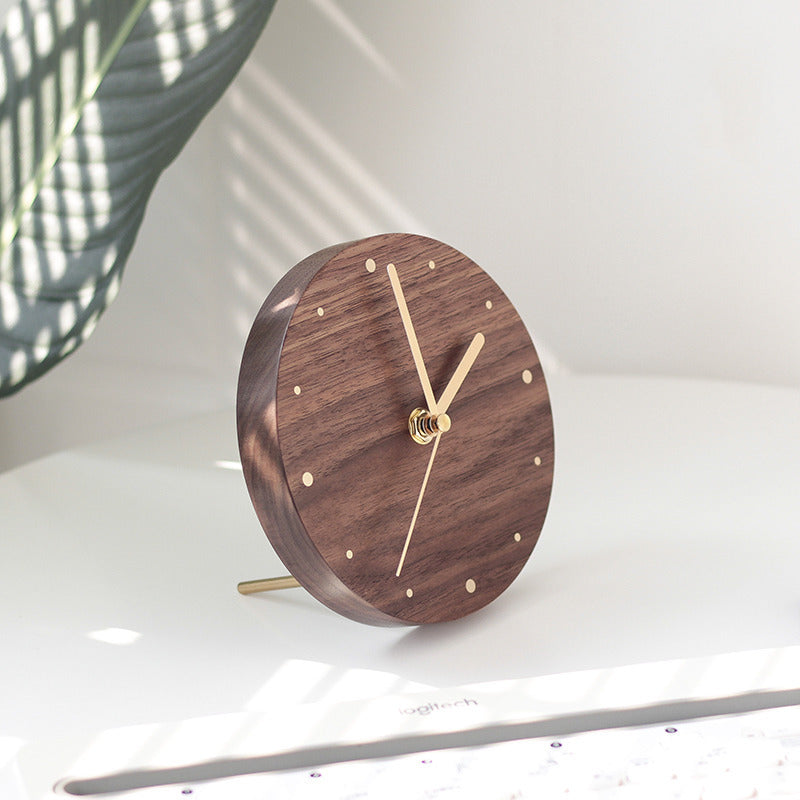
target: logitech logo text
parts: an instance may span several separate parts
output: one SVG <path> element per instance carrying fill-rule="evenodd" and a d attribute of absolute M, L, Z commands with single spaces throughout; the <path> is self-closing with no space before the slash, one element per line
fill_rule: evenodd
<path fill-rule="evenodd" d="M 438 711 L 443 711 L 470 706 L 477 706 L 479 701 L 469 698 L 464 698 L 452 702 L 432 703 L 428 703 L 415 707 L 411 707 L 398 709 L 400 714 L 410 716 L 414 715 L 425 716 Z"/>

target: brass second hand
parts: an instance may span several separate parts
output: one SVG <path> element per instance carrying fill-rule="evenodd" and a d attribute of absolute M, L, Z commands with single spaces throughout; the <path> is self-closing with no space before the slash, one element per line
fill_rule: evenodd
<path fill-rule="evenodd" d="M 395 576 L 399 577 L 403 567 L 406 555 L 419 512 L 435 456 L 437 452 L 439 443 L 441 436 L 441 432 L 436 434 L 431 455 L 426 470 L 405 542 Z"/>

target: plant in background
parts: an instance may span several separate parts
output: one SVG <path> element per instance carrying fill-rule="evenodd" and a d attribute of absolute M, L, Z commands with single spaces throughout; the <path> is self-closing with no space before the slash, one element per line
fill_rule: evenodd
<path fill-rule="evenodd" d="M 0 395 L 12 394 L 59 362 L 91 334 L 98 319 L 117 294 L 125 264 L 157 178 L 175 157 L 241 67 L 266 23 L 275 0 L 23 0 L 11 9 L 0 43 Z"/>

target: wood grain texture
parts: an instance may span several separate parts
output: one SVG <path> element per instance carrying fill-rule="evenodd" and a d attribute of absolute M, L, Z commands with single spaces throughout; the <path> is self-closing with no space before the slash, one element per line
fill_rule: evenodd
<path fill-rule="evenodd" d="M 330 248 L 301 262 L 275 288 L 257 316 L 243 355 L 237 410 L 242 461 L 251 498 L 268 537 L 291 573 L 319 600 L 347 617 L 374 624 L 437 622 L 461 617 L 490 603 L 511 583 L 529 558 L 544 523 L 552 482 L 554 453 L 552 419 L 544 377 L 533 344 L 512 304 L 490 277 L 463 254 L 436 240 L 405 234 L 388 234 Z M 411 410 L 426 405 L 385 268 L 389 262 L 396 266 L 436 397 L 442 392 L 477 331 L 487 340 L 449 410 L 453 428 L 443 435 L 400 578 L 395 573 L 431 450 L 412 441 L 406 427 Z"/>

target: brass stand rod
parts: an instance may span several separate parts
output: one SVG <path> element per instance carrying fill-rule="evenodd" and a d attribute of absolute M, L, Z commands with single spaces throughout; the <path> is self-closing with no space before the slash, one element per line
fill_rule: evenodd
<path fill-rule="evenodd" d="M 245 595 L 268 591 L 280 590 L 299 587 L 300 583 L 296 579 L 290 576 L 272 578 L 255 580 L 240 582 L 237 586 L 239 592 Z"/>

